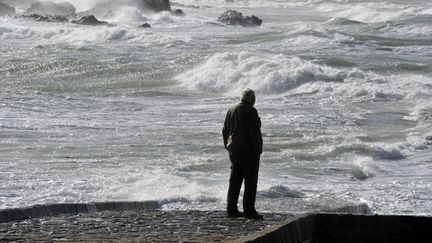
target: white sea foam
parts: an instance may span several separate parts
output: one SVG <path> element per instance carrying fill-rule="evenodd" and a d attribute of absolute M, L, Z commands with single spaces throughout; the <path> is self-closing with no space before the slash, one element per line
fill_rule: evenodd
<path fill-rule="evenodd" d="M 176 77 L 182 84 L 191 89 L 235 94 L 247 87 L 253 88 L 259 92 L 269 94 L 278 94 L 291 91 L 292 93 L 303 92 L 315 93 L 319 92 L 357 99 L 382 100 L 399 100 L 411 97 L 416 93 L 428 86 L 428 78 L 420 75 L 413 80 L 412 75 L 406 76 L 395 75 L 389 76 L 383 76 L 370 72 L 366 72 L 356 69 L 338 69 L 316 64 L 299 58 L 282 55 L 259 55 L 248 52 L 241 52 L 237 53 L 217 53 L 210 57 L 202 64 Z M 416 88 L 410 88 L 413 82 L 417 83 Z"/>
<path fill-rule="evenodd" d="M 198 6 L 202 5 L 216 7 L 280 7 L 299 6 L 303 6 L 315 3 L 321 2 L 323 0 L 292 0 L 288 1 L 282 0 L 173 0 L 173 4 L 177 3 L 186 6 Z"/>
<path fill-rule="evenodd" d="M 144 46 L 155 45 L 171 45 L 179 41 L 188 42 L 189 39 L 181 37 L 170 36 L 158 33 L 155 33 L 150 30 L 128 25 L 106 26 L 84 26 L 68 23 L 37 23 L 27 20 L 13 20 L 0 26 L 0 40 L 9 41 L 9 42 L 20 41 L 24 44 L 67 44 L 74 45 L 110 43 L 114 44 L 119 43 L 127 43 L 132 45 L 137 44 Z M 135 17 L 131 16 L 138 25 L 139 15 Z"/>
<path fill-rule="evenodd" d="M 259 191 L 258 193 L 258 197 L 277 198 L 301 198 L 305 196 L 302 192 L 290 189 L 287 187 L 283 185 L 278 185 L 276 186 L 272 186 L 266 190 Z"/>
<path fill-rule="evenodd" d="M 432 120 L 432 105 L 431 105 L 429 100 L 419 100 L 417 104 L 414 107 L 410 114 L 411 118 L 417 121 L 422 120 Z"/>
<path fill-rule="evenodd" d="M 334 14 L 335 17 L 349 19 L 347 20 L 357 21 L 365 23 L 370 23 L 383 22 L 395 20 L 399 19 L 405 16 L 421 14 L 425 11 L 422 7 L 410 6 L 403 5 L 396 3 L 393 4 L 388 2 L 382 3 L 384 2 L 361 2 L 343 5 L 345 4 L 328 3 L 324 3 L 317 6 L 317 10 L 324 12 L 328 12 Z"/>
<path fill-rule="evenodd" d="M 249 87 L 263 93 L 281 93 L 289 91 L 306 83 L 321 81 L 330 82 L 343 82 L 345 78 L 351 75 L 349 72 L 343 72 L 327 67 L 316 65 L 311 62 L 302 60 L 297 57 L 289 57 L 282 55 L 269 56 L 265 55 L 261 56 L 246 52 L 238 53 L 218 53 L 212 56 L 203 64 L 177 77 L 180 81 L 188 87 L 193 89 L 222 92 L 230 92 L 237 93 L 246 87 Z"/>

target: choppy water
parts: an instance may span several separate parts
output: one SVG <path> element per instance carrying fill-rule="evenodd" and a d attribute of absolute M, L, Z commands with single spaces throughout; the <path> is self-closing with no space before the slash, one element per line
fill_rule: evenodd
<path fill-rule="evenodd" d="M 237 102 L 239 92 L 247 86 L 257 91 L 257 108 L 262 118 L 264 143 L 258 190 L 258 209 L 262 211 L 306 211 L 353 203 L 366 203 L 378 213 L 396 213 L 429 215 L 432 207 L 432 153 L 430 140 L 432 123 L 432 4 L 427 1 L 341 1 L 310 0 L 284 1 L 236 0 L 232 2 L 218 1 L 172 0 L 172 8 L 182 8 L 187 15 L 180 17 L 167 12 L 153 13 L 126 5 L 118 9 L 113 18 L 107 20 L 117 25 L 109 27 L 80 26 L 69 23 L 46 23 L 20 18 L 0 17 L 0 208 L 14 207 L 39 203 L 115 200 L 160 200 L 165 208 L 198 209 L 224 209 L 229 169 L 229 163 L 222 144 L 221 129 L 227 108 Z M 259 28 L 228 27 L 216 22 L 217 17 L 227 9 L 237 9 L 248 15 L 257 15 L 265 21 Z M 90 7 L 89 1 L 71 1 L 79 11 Z M 26 1 L 16 1 L 18 14 L 26 10 Z M 151 23 L 152 29 L 136 28 L 144 21 Z"/>

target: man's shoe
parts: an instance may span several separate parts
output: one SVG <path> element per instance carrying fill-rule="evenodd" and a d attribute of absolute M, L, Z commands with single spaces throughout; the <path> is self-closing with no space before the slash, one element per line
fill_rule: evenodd
<path fill-rule="evenodd" d="M 246 218 L 251 219 L 257 220 L 261 220 L 263 219 L 263 215 L 261 215 L 257 213 L 253 214 L 245 215 Z"/>
<path fill-rule="evenodd" d="M 246 215 L 242 212 L 237 212 L 233 213 L 228 213 L 228 217 L 231 218 L 245 217 L 244 216 Z"/>

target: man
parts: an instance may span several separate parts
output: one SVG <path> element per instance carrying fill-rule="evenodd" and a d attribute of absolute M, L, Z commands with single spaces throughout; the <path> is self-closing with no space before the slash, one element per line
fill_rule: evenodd
<path fill-rule="evenodd" d="M 242 94 L 240 103 L 230 108 L 226 116 L 222 133 L 223 133 L 224 146 L 228 150 L 231 163 L 231 170 L 227 200 L 227 212 L 229 217 L 246 217 L 252 219 L 263 219 L 262 215 L 258 214 L 255 208 L 255 202 L 257 187 L 259 164 L 260 156 L 262 152 L 262 137 L 260 128 L 261 124 L 257 111 L 254 107 L 255 101 L 255 95 L 254 91 L 250 89 L 246 89 Z M 237 205 L 241 187 L 244 179 L 245 188 L 243 198 L 243 206 L 244 214 L 239 211 Z"/>

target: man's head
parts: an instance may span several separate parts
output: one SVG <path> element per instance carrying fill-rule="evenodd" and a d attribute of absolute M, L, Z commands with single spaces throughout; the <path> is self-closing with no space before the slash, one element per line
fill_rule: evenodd
<path fill-rule="evenodd" d="M 252 107 L 255 103 L 256 99 L 254 91 L 248 88 L 246 89 L 242 92 L 241 101 L 243 101 L 248 103 L 252 105 Z"/>

